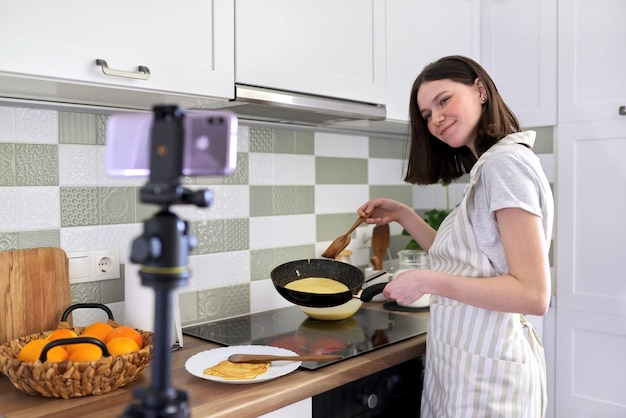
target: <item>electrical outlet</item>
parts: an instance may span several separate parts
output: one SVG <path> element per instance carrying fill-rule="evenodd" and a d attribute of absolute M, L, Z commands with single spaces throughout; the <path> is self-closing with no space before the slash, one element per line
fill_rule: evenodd
<path fill-rule="evenodd" d="M 120 278 L 120 270 L 119 249 L 110 249 L 108 250 L 98 250 L 92 251 L 91 256 L 92 263 L 94 263 L 94 280 L 112 279 Z"/>
<path fill-rule="evenodd" d="M 355 243 L 355 249 L 366 248 L 371 247 L 372 236 L 373 234 L 374 225 L 369 225 L 365 226 L 361 226 L 356 229 L 356 237 L 354 241 Z"/>

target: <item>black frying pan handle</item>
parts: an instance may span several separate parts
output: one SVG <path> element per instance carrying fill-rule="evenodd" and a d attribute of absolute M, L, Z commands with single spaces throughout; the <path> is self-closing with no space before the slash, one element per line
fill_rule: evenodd
<path fill-rule="evenodd" d="M 360 297 L 361 301 L 366 302 L 370 302 L 373 298 L 375 296 L 383 292 L 384 289 L 387 284 L 386 282 L 382 283 L 378 283 L 368 287 L 362 290 Z"/>

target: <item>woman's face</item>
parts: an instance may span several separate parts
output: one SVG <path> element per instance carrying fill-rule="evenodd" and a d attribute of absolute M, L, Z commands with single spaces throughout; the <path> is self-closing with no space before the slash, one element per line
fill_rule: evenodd
<path fill-rule="evenodd" d="M 417 93 L 417 103 L 422 117 L 426 120 L 429 131 L 435 137 L 454 148 L 468 146 L 476 156 L 474 144 L 483 105 L 487 99 L 483 84 L 477 78 L 474 84 L 470 86 L 447 79 L 442 80 L 428 81 L 421 84 Z"/>

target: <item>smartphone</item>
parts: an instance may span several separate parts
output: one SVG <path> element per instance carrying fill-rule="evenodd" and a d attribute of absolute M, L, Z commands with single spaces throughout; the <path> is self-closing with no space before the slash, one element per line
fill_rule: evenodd
<path fill-rule="evenodd" d="M 210 110 L 205 111 L 187 111 L 183 119 L 184 139 L 182 176 L 226 176 L 232 174 L 236 168 L 238 119 L 234 113 L 224 110 Z M 151 128 L 154 117 L 152 113 L 112 114 L 107 121 L 106 134 L 105 172 L 109 177 L 134 177 L 150 175 L 150 148 Z"/>

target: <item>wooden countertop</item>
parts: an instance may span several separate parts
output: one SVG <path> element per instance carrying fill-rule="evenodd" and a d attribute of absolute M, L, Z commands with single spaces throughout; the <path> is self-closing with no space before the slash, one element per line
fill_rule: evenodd
<path fill-rule="evenodd" d="M 188 373 L 184 367 L 186 360 L 194 354 L 218 346 L 218 345 L 187 336 L 184 337 L 184 348 L 172 353 L 172 384 L 176 389 L 185 390 L 189 396 L 192 417 L 254 417 L 313 396 L 413 358 L 424 353 L 426 336 L 422 335 L 377 350 L 312 371 L 299 369 L 288 375 L 263 383 L 244 385 L 223 384 L 198 378 Z M 132 389 L 139 387 L 148 387 L 150 383 L 149 368 L 141 377 L 129 385 L 104 395 L 67 399 L 47 398 L 28 395 L 16 389 L 6 376 L 0 374 L 0 417 L 12 418 L 55 417 L 118 417 L 123 413 L 129 404 L 138 402 L 132 395 Z M 428 316 L 427 313 L 411 313 L 410 315 Z"/>

